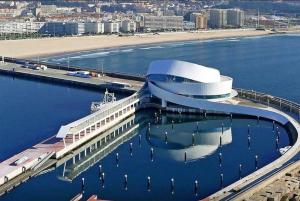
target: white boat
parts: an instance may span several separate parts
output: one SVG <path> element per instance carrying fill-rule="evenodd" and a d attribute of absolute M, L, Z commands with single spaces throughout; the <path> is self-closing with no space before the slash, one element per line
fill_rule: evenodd
<path fill-rule="evenodd" d="M 101 110 L 102 106 L 109 104 L 110 104 L 116 101 L 116 96 L 115 98 L 114 93 L 110 93 L 106 90 L 108 89 L 106 89 L 102 102 L 92 102 L 91 107 L 91 111 L 92 113 L 97 111 Z"/>
<path fill-rule="evenodd" d="M 283 155 L 291 148 L 291 146 L 287 146 L 283 148 L 280 148 L 279 151 L 282 156 Z"/>

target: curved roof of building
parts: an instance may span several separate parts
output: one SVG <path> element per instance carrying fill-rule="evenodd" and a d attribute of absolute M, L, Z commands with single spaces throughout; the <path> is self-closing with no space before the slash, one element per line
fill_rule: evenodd
<path fill-rule="evenodd" d="M 147 75 L 154 74 L 162 74 L 176 76 L 185 78 L 193 80 L 199 82 L 208 83 L 219 82 L 221 78 L 219 70 L 188 62 L 176 60 L 158 60 L 151 62 L 148 69 Z"/>

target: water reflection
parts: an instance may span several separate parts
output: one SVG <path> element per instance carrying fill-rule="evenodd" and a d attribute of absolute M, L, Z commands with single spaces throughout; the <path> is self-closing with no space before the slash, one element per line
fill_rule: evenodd
<path fill-rule="evenodd" d="M 279 157 L 279 153 L 275 146 L 275 136 L 272 130 L 272 122 L 262 120 L 259 122 L 255 119 L 234 119 L 224 116 L 213 117 L 209 116 L 197 115 L 159 114 L 160 112 L 146 110 L 138 113 L 126 119 L 114 127 L 108 130 L 62 159 L 56 165 L 56 170 L 53 174 L 56 179 L 50 182 L 64 186 L 68 186 L 73 195 L 78 194 L 81 179 L 85 178 L 87 185 L 84 195 L 86 199 L 92 194 L 99 194 L 102 199 L 115 200 L 158 200 L 157 196 L 162 200 L 198 200 L 220 189 L 220 174 L 224 175 L 223 186 L 227 186 L 240 178 L 239 165 L 243 163 L 242 176 L 247 175 L 255 170 L 254 156 L 259 154 L 259 168 Z M 281 136 L 280 147 L 286 146 L 289 142 L 284 127 L 279 127 L 281 133 L 285 133 Z M 169 193 L 162 189 L 170 188 L 170 178 L 175 178 L 175 194 Z M 194 183 L 197 179 L 201 187 L 197 195 L 194 194 Z M 251 149 L 248 148 L 247 139 L 249 126 L 251 138 Z M 151 180 L 151 191 L 148 191 L 146 183 L 149 176 Z M 124 180 L 126 174 L 128 178 L 128 188 L 124 191 Z M 102 181 L 101 174 L 105 172 L 105 189 Z M 154 152 L 152 161 L 151 154 L 152 148 Z M 221 161 L 219 153 L 223 153 Z M 116 156 L 120 157 L 117 163 Z"/>
<path fill-rule="evenodd" d="M 215 152 L 222 143 L 222 146 L 232 143 L 232 132 L 230 126 L 222 126 L 222 119 L 209 121 L 203 121 L 199 122 L 194 118 L 185 120 L 189 122 L 179 122 L 175 123 L 168 121 L 164 121 L 160 124 L 155 124 L 150 126 L 148 133 L 148 143 L 152 146 L 156 148 L 156 153 L 162 157 L 169 158 L 178 161 L 182 161 L 186 152 L 187 157 L 187 162 L 193 161 L 198 159 L 207 157 Z"/>
<path fill-rule="evenodd" d="M 62 159 L 60 163 L 64 166 L 62 174 L 57 178 L 67 181 L 71 181 L 94 165 L 113 151 L 119 146 L 129 140 L 137 134 L 140 124 L 144 122 L 144 118 L 140 115 L 133 115 L 128 118 L 105 132 L 73 152 L 72 156 L 68 156 Z M 59 164 L 56 165 L 60 166 Z"/>

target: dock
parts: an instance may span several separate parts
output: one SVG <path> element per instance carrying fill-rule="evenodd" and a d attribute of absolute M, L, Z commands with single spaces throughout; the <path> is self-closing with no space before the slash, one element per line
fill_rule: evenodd
<path fill-rule="evenodd" d="M 11 76 L 20 77 L 28 79 L 33 79 L 46 82 L 53 83 L 57 83 L 80 87 L 88 88 L 98 90 L 105 90 L 107 89 L 112 91 L 126 93 L 131 94 L 139 90 L 144 84 L 143 77 L 135 76 L 129 76 L 122 74 L 118 75 L 106 72 L 100 72 L 90 69 L 68 68 L 61 66 L 54 66 L 50 64 L 44 64 L 47 65 L 47 70 L 36 70 L 29 68 L 22 67 L 23 65 L 11 62 L 0 62 L 0 74 L 11 75 Z M 83 71 L 90 72 L 92 76 L 88 78 L 79 77 L 68 75 L 69 72 L 74 72 L 75 70 L 79 71 Z M 125 86 L 114 86 L 113 83 L 123 83 Z"/>

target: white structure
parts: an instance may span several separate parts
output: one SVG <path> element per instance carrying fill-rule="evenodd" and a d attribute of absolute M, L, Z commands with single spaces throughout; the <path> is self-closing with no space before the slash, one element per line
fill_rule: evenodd
<path fill-rule="evenodd" d="M 213 28 L 221 28 L 227 26 L 227 10 L 223 9 L 213 9 L 209 10 L 209 20 L 208 22 L 210 27 Z"/>
<path fill-rule="evenodd" d="M 119 23 L 110 21 L 106 22 L 104 22 L 104 32 L 107 33 L 118 33 L 119 31 Z"/>
<path fill-rule="evenodd" d="M 85 33 L 91 34 L 104 33 L 104 24 L 100 22 L 86 22 L 84 23 L 85 27 Z"/>
<path fill-rule="evenodd" d="M 239 9 L 230 9 L 228 10 L 227 11 L 227 25 L 235 27 L 242 27 L 244 24 L 244 11 L 243 11 Z"/>
<path fill-rule="evenodd" d="M 183 16 L 144 16 L 144 28 L 147 30 L 174 30 L 172 29 L 178 30 L 182 30 L 183 28 Z"/>
<path fill-rule="evenodd" d="M 17 33 L 21 34 L 26 33 L 37 33 L 40 29 L 46 23 L 42 22 L 17 22 L 3 21 L 1 22 L 0 23 L 0 33 Z"/>
<path fill-rule="evenodd" d="M 147 73 L 147 77 L 150 90 L 154 92 L 153 88 L 158 88 L 164 91 L 167 91 L 173 94 L 180 95 L 183 99 L 184 97 L 191 98 L 196 100 L 215 101 L 222 101 L 235 96 L 237 93 L 232 90 L 232 78 L 225 76 L 221 76 L 218 70 L 187 62 L 174 60 L 159 60 L 151 63 Z M 162 106 L 165 107 L 168 97 L 165 97 L 165 94 L 154 94 L 162 100 Z"/>
<path fill-rule="evenodd" d="M 249 105 L 240 103 L 240 101 L 234 98 L 238 93 L 232 89 L 232 78 L 226 76 L 222 76 L 218 70 L 187 62 L 174 60 L 159 60 L 151 63 L 147 73 L 147 83 L 151 95 L 161 100 L 162 107 L 173 110 L 172 109 L 176 107 L 180 110 L 182 108 L 186 108 L 197 109 L 214 112 L 242 114 L 246 115 L 263 117 L 268 119 L 272 119 L 283 124 L 288 123 L 287 119 L 280 114 L 267 109 L 263 109 Z"/>
<path fill-rule="evenodd" d="M 122 20 L 121 27 L 122 31 L 125 32 L 136 32 L 136 22 L 131 20 L 124 20 L 123 22 Z"/>

